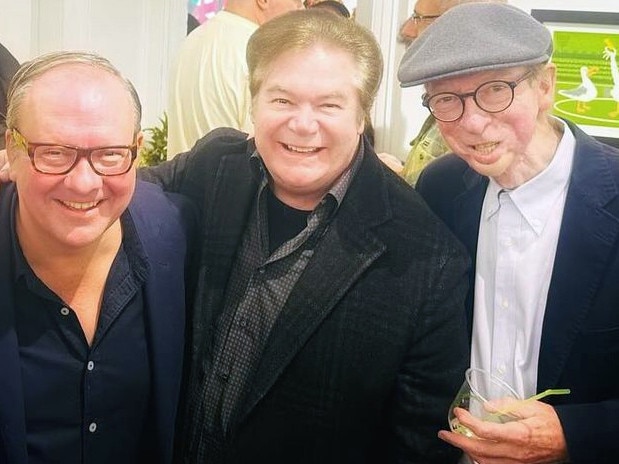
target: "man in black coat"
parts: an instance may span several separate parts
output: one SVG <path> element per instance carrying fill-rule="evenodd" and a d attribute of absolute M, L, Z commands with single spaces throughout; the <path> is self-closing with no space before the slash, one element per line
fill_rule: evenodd
<path fill-rule="evenodd" d="M 361 134 L 381 79 L 382 61 L 379 48 L 371 33 L 354 22 L 318 9 L 288 13 L 265 24 L 250 39 L 248 52 L 255 138 L 227 128 L 207 134 L 192 150 L 142 176 L 189 197 L 201 208 L 203 239 L 191 336 L 191 365 L 186 401 L 186 420 L 179 433 L 183 462 L 236 463 L 447 463 L 456 461 L 460 453 L 437 439 L 437 431 L 446 426 L 447 408 L 461 384 L 468 357 L 463 308 L 469 262 L 461 246 L 409 186 L 382 164 Z"/>

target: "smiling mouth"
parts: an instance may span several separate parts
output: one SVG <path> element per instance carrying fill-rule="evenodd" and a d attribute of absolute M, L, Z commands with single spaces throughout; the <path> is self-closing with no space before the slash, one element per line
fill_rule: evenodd
<path fill-rule="evenodd" d="M 491 153 L 499 144 L 499 142 L 488 142 L 486 143 L 474 145 L 470 146 L 479 154 L 486 155 Z"/>
<path fill-rule="evenodd" d="M 312 153 L 316 152 L 320 149 L 316 147 L 301 147 L 285 144 L 284 143 L 285 148 L 290 151 L 298 153 Z"/>
<path fill-rule="evenodd" d="M 101 201 L 83 202 L 61 201 L 59 202 L 69 209 L 70 209 L 83 211 L 91 209 L 97 206 L 100 202 Z"/>

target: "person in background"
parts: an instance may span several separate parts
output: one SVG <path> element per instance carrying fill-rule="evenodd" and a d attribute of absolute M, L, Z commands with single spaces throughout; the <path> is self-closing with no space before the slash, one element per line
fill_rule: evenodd
<path fill-rule="evenodd" d="M 11 79 L 19 67 L 19 63 L 13 55 L 0 43 L 0 134 L 4 134 L 6 127 L 7 95 L 8 87 Z M 5 147 L 5 142 L 3 137 L 0 137 L 0 152 L 2 152 Z"/>
<path fill-rule="evenodd" d="M 472 335 L 471 366 L 486 369 L 513 386 L 523 399 L 551 388 L 570 388 L 570 395 L 552 396 L 543 402 L 530 400 L 516 407 L 517 421 L 502 424 L 481 422 L 462 410 L 456 410 L 457 419 L 476 435 L 475 439 L 442 430 L 440 437 L 458 447 L 480 463 L 615 463 L 619 454 L 619 442 L 616 437 L 616 418 L 619 414 L 619 196 L 619 150 L 593 140 L 574 124 L 551 115 L 555 91 L 556 66 L 549 62 L 553 47 L 551 33 L 526 12 L 506 4 L 474 3 L 456 7 L 439 17 L 405 53 L 398 73 L 402 86 L 425 85 L 423 103 L 435 117 L 440 131 L 454 152 L 427 166 L 416 183 L 419 193 L 468 249 L 475 263 L 468 301 L 469 329 Z"/>
<path fill-rule="evenodd" d="M 410 143 L 411 147 L 403 167 L 398 172 L 409 184 L 414 185 L 422 169 L 435 159 L 451 151 L 441 134 L 431 113 L 424 122 L 418 134 Z M 415 4 L 413 13 L 402 25 L 399 32 L 399 40 L 408 46 L 437 18 L 453 7 L 462 4 L 481 1 L 479 0 L 418 0 Z M 480 0 L 501 3 L 505 3 L 505 0 Z"/>
<path fill-rule="evenodd" d="M 184 40 L 171 73 L 168 97 L 168 130 L 167 151 L 169 159 L 180 152 L 188 151 L 197 140 L 213 129 L 219 127 L 232 127 L 249 133 L 253 131 L 250 115 L 250 99 L 247 81 L 247 66 L 245 60 L 246 45 L 249 38 L 259 25 L 287 11 L 303 8 L 302 0 L 228 0 L 225 7 L 206 22 L 195 29 Z"/>
<path fill-rule="evenodd" d="M 463 249 L 414 191 L 379 161 L 363 134 L 365 121 L 376 95 L 382 75 L 382 56 L 373 34 L 354 22 L 319 8 L 290 12 L 261 25 L 249 40 L 247 53 L 255 137 L 232 129 L 219 129 L 208 134 L 189 151 L 160 166 L 140 172 L 143 177 L 189 197 L 201 208 L 200 278 L 193 311 L 190 376 L 187 394 L 187 415 L 179 434 L 184 462 L 235 463 L 448 463 L 456 461 L 461 453 L 437 438 L 438 431 L 445 426 L 449 404 L 461 384 L 469 355 L 463 310 L 469 264 Z"/>
<path fill-rule="evenodd" d="M 311 7 L 325 8 L 326 9 L 342 16 L 346 18 L 350 18 L 351 16 L 350 12 L 346 6 L 342 3 L 338 1 L 334 0 L 324 0 L 317 3 L 312 4 Z"/>
<path fill-rule="evenodd" d="M 183 279 L 187 232 L 181 209 L 152 184 L 136 183 L 135 160 L 143 138 L 140 128 L 141 106 L 134 88 L 107 59 L 90 53 L 54 52 L 25 63 L 15 74 L 8 92 L 7 128 L 5 136 L 11 182 L 0 188 L 0 257 L 0 366 L 0 461 L 4 464 L 75 463 L 171 463 L 174 429 L 183 363 L 185 292 Z"/>

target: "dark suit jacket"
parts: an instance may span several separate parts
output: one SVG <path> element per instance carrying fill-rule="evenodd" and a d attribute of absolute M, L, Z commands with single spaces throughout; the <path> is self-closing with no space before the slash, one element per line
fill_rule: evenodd
<path fill-rule="evenodd" d="M 436 438 L 437 430 L 447 427 L 447 409 L 462 381 L 468 357 L 463 309 L 469 263 L 460 245 L 407 184 L 388 170 L 370 149 L 366 155 L 336 215 L 291 294 L 273 328 L 238 418 L 227 437 L 217 437 L 224 457 L 218 462 L 237 463 L 259 462 L 278 463 L 449 463 L 459 454 Z M 232 264 L 258 188 L 247 161 L 254 148 L 243 133 L 216 130 L 199 142 L 192 152 L 176 157 L 174 161 L 144 175 L 192 198 L 201 207 L 203 223 L 200 275 L 194 310 L 190 393 L 200 384 L 198 365 L 211 354 L 212 342 Z M 186 424 L 182 440 L 196 432 L 194 424 Z"/>
<path fill-rule="evenodd" d="M 619 458 L 619 444 L 615 427 L 619 415 L 619 151 L 592 139 L 571 123 L 570 127 L 576 138 L 576 148 L 544 318 L 538 370 L 538 391 L 559 387 L 571 389 L 571 395 L 552 397 L 547 401 L 556 406 L 566 437 L 572 463 L 615 463 Z M 420 177 L 417 188 L 433 210 L 442 218 L 465 245 L 475 261 L 481 209 L 489 179 L 480 176 L 453 154 L 431 164 Z M 468 300 L 468 321 L 472 323 L 473 293 L 471 289 Z M 472 276 L 470 288 L 474 289 Z"/>
<path fill-rule="evenodd" d="M 185 291 L 183 282 L 185 250 L 187 240 L 185 228 L 178 210 L 162 193 L 157 187 L 146 183 L 139 183 L 129 208 L 129 212 L 148 258 L 150 268 L 145 288 L 145 318 L 151 369 L 151 394 L 152 408 L 149 441 L 153 453 L 144 462 L 171 463 L 173 439 L 183 360 Z M 13 283 L 11 275 L 12 257 L 9 220 L 12 202 L 16 200 L 16 193 L 14 184 L 6 184 L 0 190 L 0 315 L 0 464 L 27 464 L 26 443 L 26 429 L 18 347 L 14 324 Z"/>

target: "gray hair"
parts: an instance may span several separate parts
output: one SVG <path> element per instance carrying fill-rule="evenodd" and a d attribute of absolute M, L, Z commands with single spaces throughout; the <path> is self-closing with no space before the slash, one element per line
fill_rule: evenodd
<path fill-rule="evenodd" d="M 7 105 L 6 126 L 11 129 L 16 127 L 21 106 L 28 90 L 32 85 L 34 81 L 49 71 L 61 66 L 80 64 L 103 70 L 108 72 L 120 80 L 130 95 L 133 103 L 135 118 L 134 132 L 139 133 L 142 112 L 142 108 L 138 94 L 134 86 L 109 60 L 95 53 L 75 51 L 58 51 L 45 54 L 23 64 L 15 74 L 9 86 L 7 94 Z"/>

